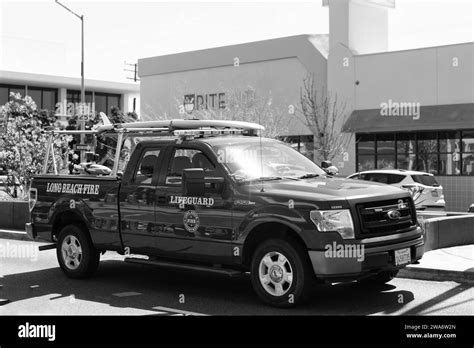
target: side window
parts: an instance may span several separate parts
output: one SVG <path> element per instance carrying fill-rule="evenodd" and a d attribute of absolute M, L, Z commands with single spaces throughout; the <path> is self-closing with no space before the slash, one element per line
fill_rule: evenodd
<path fill-rule="evenodd" d="M 369 174 L 365 174 L 365 176 L 364 180 L 387 184 L 388 178 L 387 179 L 387 174 L 373 173 L 367 173 Z"/>
<path fill-rule="evenodd" d="M 388 177 L 388 184 L 397 184 L 401 182 L 405 177 L 406 176 L 395 174 L 389 174 Z"/>
<path fill-rule="evenodd" d="M 160 152 L 160 150 L 152 149 L 145 151 L 137 166 L 135 174 L 133 179 L 135 183 L 140 184 L 151 184 L 153 175 L 157 169 L 158 160 Z"/>
<path fill-rule="evenodd" d="M 206 171 L 210 171 L 215 169 L 214 165 L 208 158 L 208 157 L 199 150 L 193 149 L 176 149 L 167 172 L 166 179 L 166 184 L 177 185 L 181 185 L 183 172 L 185 169 L 192 168 L 202 168 Z"/>

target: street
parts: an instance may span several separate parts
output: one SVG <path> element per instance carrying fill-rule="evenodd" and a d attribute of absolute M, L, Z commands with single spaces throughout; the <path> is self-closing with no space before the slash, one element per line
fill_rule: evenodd
<path fill-rule="evenodd" d="M 213 275 L 161 270 L 156 267 L 133 265 L 122 262 L 122 256 L 109 252 L 102 256 L 100 267 L 92 279 L 76 280 L 65 277 L 58 266 L 55 250 L 37 251 L 38 243 L 5 239 L 0 239 L 0 299 L 8 299 L 9 303 L 0 306 L 0 315 L 212 315 L 474 315 L 474 293 L 471 285 L 452 282 L 439 282 L 397 278 L 381 288 L 367 288 L 355 283 L 321 286 L 315 289 L 314 296 L 308 304 L 289 310 L 278 309 L 263 305 L 253 291 L 249 277 L 234 279 Z"/>

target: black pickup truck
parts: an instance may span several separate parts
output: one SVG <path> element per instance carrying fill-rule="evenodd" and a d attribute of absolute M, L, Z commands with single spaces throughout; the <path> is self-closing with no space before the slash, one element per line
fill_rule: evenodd
<path fill-rule="evenodd" d="M 386 185 L 332 177 L 310 160 L 282 142 L 257 136 L 253 124 L 233 123 L 194 121 L 189 123 L 170 122 L 165 128 L 162 123 L 151 125 L 167 136 L 147 138 L 137 144 L 122 175 L 112 174 L 108 176 L 42 174 L 34 177 L 30 194 L 31 222 L 25 227 L 31 239 L 55 242 L 59 264 L 67 277 L 82 278 L 92 275 L 98 266 L 101 253 L 111 250 L 127 255 L 126 261 L 186 270 L 215 272 L 233 276 L 249 272 L 254 289 L 263 301 L 274 306 L 291 307 L 308 299 L 315 284 L 358 280 L 366 284 L 380 284 L 390 281 L 401 268 L 420 259 L 423 253 L 423 234 L 417 220 L 414 204 L 408 192 Z M 143 121 L 134 131 L 142 134 L 147 130 Z M 134 130 L 123 125 L 119 130 L 126 133 Z"/>

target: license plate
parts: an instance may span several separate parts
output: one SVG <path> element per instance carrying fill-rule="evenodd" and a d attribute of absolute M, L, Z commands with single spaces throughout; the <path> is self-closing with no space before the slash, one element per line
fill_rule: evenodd
<path fill-rule="evenodd" d="M 405 249 L 395 250 L 395 264 L 396 266 L 410 263 L 411 259 L 410 247 Z"/>
<path fill-rule="evenodd" d="M 438 197 L 438 192 L 436 191 L 431 191 L 432 197 Z"/>

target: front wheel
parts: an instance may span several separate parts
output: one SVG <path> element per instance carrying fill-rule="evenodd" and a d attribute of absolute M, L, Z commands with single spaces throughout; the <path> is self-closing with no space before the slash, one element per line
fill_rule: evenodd
<path fill-rule="evenodd" d="M 304 302 L 308 299 L 314 283 L 314 274 L 308 258 L 306 255 L 307 251 L 296 243 L 291 243 L 285 240 L 274 239 L 266 241 L 257 248 L 253 255 L 251 265 L 251 278 L 253 287 L 257 294 L 264 302 L 273 306 L 285 308 L 293 307 Z"/>
<path fill-rule="evenodd" d="M 59 264 L 63 272 L 70 278 L 85 278 L 91 276 L 96 270 L 99 264 L 100 258 L 100 252 L 95 249 L 90 238 L 85 229 L 75 225 L 67 225 L 60 231 L 57 244 L 57 256 Z"/>

